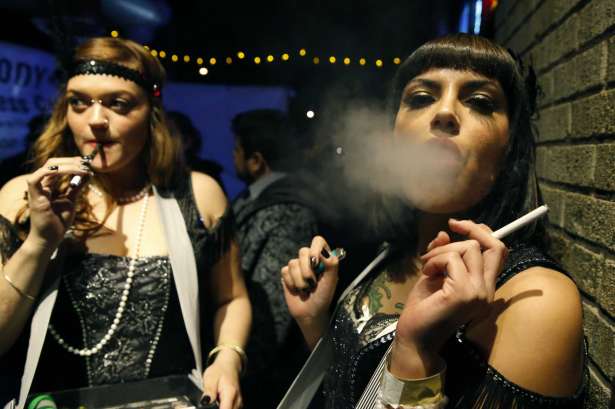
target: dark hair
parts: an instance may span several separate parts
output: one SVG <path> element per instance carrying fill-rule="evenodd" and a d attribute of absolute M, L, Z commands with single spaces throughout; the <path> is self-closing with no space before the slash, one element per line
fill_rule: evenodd
<path fill-rule="evenodd" d="M 473 71 L 499 82 L 507 98 L 509 123 L 509 143 L 504 156 L 502 169 L 489 193 L 473 208 L 466 212 L 465 216 L 496 229 L 538 206 L 541 199 L 535 173 L 535 128 L 531 125 L 535 101 L 529 101 L 536 97 L 536 92 L 528 91 L 522 67 L 506 49 L 483 37 L 459 33 L 449 35 L 429 41 L 412 53 L 399 68 L 393 82 L 390 104 L 393 119 L 399 108 L 402 93 L 409 81 L 432 68 L 444 68 Z M 531 240 L 542 246 L 545 242 L 543 221 L 539 221 L 509 237 L 509 240 Z"/>
<path fill-rule="evenodd" d="M 168 125 L 172 134 L 182 140 L 184 149 L 185 149 L 187 155 L 197 155 L 202 146 L 202 137 L 201 132 L 197 129 L 189 116 L 179 111 L 167 111 L 166 114 Z"/>
<path fill-rule="evenodd" d="M 231 125 L 231 129 L 237 138 L 247 157 L 248 156 L 258 152 L 263 156 L 269 166 L 273 170 L 286 170 L 289 165 L 288 160 L 294 150 L 294 134 L 289 120 L 285 113 L 279 110 L 271 109 L 259 109 L 244 112 L 237 114 L 232 120 Z"/>

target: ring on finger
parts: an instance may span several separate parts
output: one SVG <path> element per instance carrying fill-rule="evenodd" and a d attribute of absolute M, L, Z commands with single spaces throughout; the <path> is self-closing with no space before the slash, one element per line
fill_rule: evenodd
<path fill-rule="evenodd" d="M 49 165 L 48 168 L 48 170 L 52 171 L 56 171 L 60 168 L 59 167 L 58 165 Z"/>

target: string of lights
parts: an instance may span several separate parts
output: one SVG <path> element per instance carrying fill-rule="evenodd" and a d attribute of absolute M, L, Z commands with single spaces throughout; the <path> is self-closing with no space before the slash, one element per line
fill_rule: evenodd
<path fill-rule="evenodd" d="M 206 75 L 210 72 L 206 66 L 213 67 L 219 64 L 231 65 L 234 63 L 250 63 L 256 65 L 279 62 L 286 63 L 292 63 L 293 61 L 310 62 L 314 65 L 324 64 L 349 66 L 354 65 L 367 68 L 371 67 L 382 68 L 387 64 L 399 65 L 401 62 L 401 57 L 395 57 L 391 59 L 379 58 L 368 59 L 363 57 L 353 59 L 348 56 L 339 58 L 333 55 L 327 57 L 313 56 L 308 55 L 308 51 L 304 48 L 297 50 L 296 53 L 285 52 L 281 54 L 267 53 L 260 55 L 249 56 L 246 52 L 240 50 L 232 54 L 220 59 L 214 57 L 204 58 L 199 56 L 195 57 L 190 55 L 159 50 L 145 45 L 144 47 L 155 57 L 163 60 L 168 58 L 173 63 L 179 62 L 196 64 L 199 74 Z M 113 37 L 119 37 L 119 32 L 114 30 L 109 34 Z"/>

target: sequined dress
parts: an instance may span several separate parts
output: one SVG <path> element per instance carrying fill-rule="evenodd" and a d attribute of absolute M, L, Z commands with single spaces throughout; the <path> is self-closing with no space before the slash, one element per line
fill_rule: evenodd
<path fill-rule="evenodd" d="M 377 314 L 365 320 L 362 316 L 360 307 L 362 298 L 371 282 L 381 270 L 376 270 L 347 296 L 334 319 L 332 334 L 335 360 L 325 375 L 323 387 L 324 407 L 328 409 L 354 409 L 371 376 L 394 337 L 394 332 L 378 337 L 379 333 L 400 317 L 396 314 Z M 558 398 L 548 397 L 528 391 L 509 381 L 488 364 L 471 342 L 465 339 L 462 327 L 453 338 L 448 340 L 442 352 L 447 364 L 447 375 L 445 385 L 445 393 L 449 399 L 448 408 L 540 408 L 544 407 L 565 408 L 582 408 L 587 382 L 587 373 L 584 373 L 583 382 L 574 396 L 567 398 Z M 535 247 L 521 245 L 511 249 L 504 270 L 497 283 L 498 288 L 516 274 L 533 266 L 542 266 L 561 271 L 561 267 Z"/>
<path fill-rule="evenodd" d="M 100 353 L 87 357 L 81 357 L 65 351 L 48 332 L 30 393 L 133 381 L 173 374 L 188 374 L 195 366 L 193 355 L 183 321 L 169 256 L 140 257 L 136 262 L 134 279 L 123 317 L 116 332 Z M 120 301 L 121 293 L 126 280 L 130 258 L 115 255 L 88 253 L 75 253 L 68 256 L 63 266 L 57 300 L 51 318 L 51 324 L 68 344 L 77 348 L 90 347 L 98 342 L 109 329 Z M 207 229 L 201 221 L 189 183 L 171 192 L 176 198 L 185 221 L 196 258 L 200 291 L 202 351 L 207 351 L 213 346 L 212 329 L 213 307 L 208 301 L 208 271 L 227 249 L 233 230 L 232 212 L 227 211 L 213 229 Z M 0 396 L 17 390 L 26 352 L 30 322 L 9 352 L 0 358 Z M 20 244 L 14 227 L 0 215 L 0 252 L 6 260 Z"/>

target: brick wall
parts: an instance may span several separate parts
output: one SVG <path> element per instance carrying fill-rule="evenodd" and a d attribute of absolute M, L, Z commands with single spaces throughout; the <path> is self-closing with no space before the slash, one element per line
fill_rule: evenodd
<path fill-rule="evenodd" d="M 537 125 L 540 133 L 537 154 L 537 170 L 545 200 L 551 209 L 550 218 L 554 254 L 573 275 L 584 297 L 585 329 L 590 349 L 590 396 L 588 408 L 608 408 L 612 398 L 611 389 L 615 374 L 615 0 L 500 0 L 495 17 L 496 38 L 498 42 L 513 49 L 534 66 L 545 95 L 540 102 L 540 118 Z"/>

